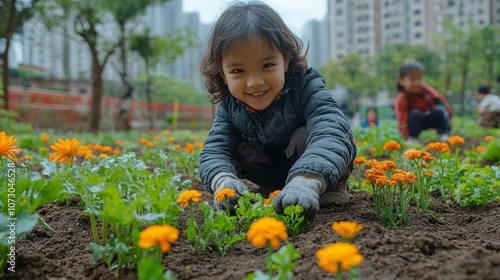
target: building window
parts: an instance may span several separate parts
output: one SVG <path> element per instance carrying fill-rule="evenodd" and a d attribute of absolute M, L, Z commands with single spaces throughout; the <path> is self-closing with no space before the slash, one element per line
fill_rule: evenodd
<path fill-rule="evenodd" d="M 418 4 L 419 3 L 422 1 L 418 0 L 414 0 L 414 3 Z"/>
<path fill-rule="evenodd" d="M 345 35 L 341 32 L 339 32 L 338 34 L 337 32 L 337 37 L 340 38 L 341 38 Z"/>
<path fill-rule="evenodd" d="M 454 0 L 450 0 L 447 2 L 447 6 L 449 7 L 453 7 L 455 3 L 455 1 Z"/>
<path fill-rule="evenodd" d="M 422 10 L 418 9 L 414 11 L 414 15 L 420 15 L 421 11 Z"/>
<path fill-rule="evenodd" d="M 415 21 L 414 25 L 417 26 L 415 27 L 421 26 L 421 22 L 422 21 L 419 20 Z"/>
<path fill-rule="evenodd" d="M 418 33 L 414 33 L 416 34 L 414 35 L 416 39 L 422 38 L 421 37 L 421 33 L 420 32 L 416 32 Z"/>
<path fill-rule="evenodd" d="M 478 14 L 482 15 L 483 13 L 484 15 L 484 10 L 483 9 L 479 9 L 478 12 Z"/>
<path fill-rule="evenodd" d="M 481 19 L 481 21 L 480 19 L 478 24 L 480 25 L 484 25 L 484 23 L 485 23 L 483 19 Z"/>
<path fill-rule="evenodd" d="M 500 15 L 500 8 L 498 8 L 497 10 L 497 14 L 498 12 Z"/>
<path fill-rule="evenodd" d="M 336 14 L 337 16 L 341 16 L 342 14 L 342 9 L 337 9 Z"/>

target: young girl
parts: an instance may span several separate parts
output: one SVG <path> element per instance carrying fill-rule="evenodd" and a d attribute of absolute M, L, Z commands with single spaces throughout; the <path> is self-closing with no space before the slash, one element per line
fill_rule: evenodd
<path fill-rule="evenodd" d="M 201 70 L 205 77 L 208 90 L 214 103 L 219 103 L 214 122 L 199 158 L 200 171 L 202 182 L 210 193 L 216 193 L 224 188 L 234 189 L 237 195 L 230 200 L 230 207 L 233 211 L 237 200 L 248 187 L 240 179 L 245 179 L 259 186 L 263 195 L 281 189 L 274 201 L 275 210 L 280 214 L 288 205 L 302 205 L 306 219 L 313 219 L 320 205 L 344 205 L 349 199 L 347 180 L 350 175 L 356 150 L 350 125 L 325 85 L 323 78 L 317 70 L 308 67 L 300 42 L 274 10 L 262 2 L 232 4 L 221 15 L 212 30 L 207 51 L 204 55 Z M 226 204 L 214 201 L 216 209 L 223 210 Z"/>
<path fill-rule="evenodd" d="M 478 112 L 481 116 L 479 124 L 484 127 L 499 128 L 500 126 L 500 97 L 496 95 L 490 93 L 490 87 L 488 86 L 482 85 L 478 87 L 476 95 L 480 102 L 478 106 Z"/>
<path fill-rule="evenodd" d="M 372 126 L 377 126 L 379 125 L 378 118 L 378 110 L 374 107 L 369 107 L 371 108 L 367 108 L 365 115 L 365 119 L 363 123 L 362 124 L 362 128 L 368 128 Z"/>
<path fill-rule="evenodd" d="M 395 111 L 399 124 L 399 129 L 403 136 L 411 142 L 418 142 L 418 137 L 421 131 L 431 128 L 436 129 L 438 133 L 438 141 L 448 141 L 449 122 L 452 117 L 451 109 L 448 103 L 441 94 L 429 85 L 423 82 L 424 69 L 423 65 L 416 61 L 411 60 L 404 63 L 399 70 L 399 76 L 397 86 L 399 92 L 395 101 Z"/>

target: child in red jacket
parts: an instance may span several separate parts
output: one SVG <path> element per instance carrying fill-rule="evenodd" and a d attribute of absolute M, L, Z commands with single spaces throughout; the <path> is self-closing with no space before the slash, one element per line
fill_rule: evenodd
<path fill-rule="evenodd" d="M 423 82 L 424 68 L 422 64 L 414 60 L 404 62 L 399 71 L 399 75 L 397 87 L 399 92 L 395 101 L 395 113 L 399 123 L 399 129 L 403 136 L 411 142 L 418 142 L 418 137 L 421 131 L 432 128 L 437 130 L 439 141 L 448 141 L 448 132 L 450 129 L 449 122 L 452 117 L 451 107 L 442 95 L 429 85 Z"/>

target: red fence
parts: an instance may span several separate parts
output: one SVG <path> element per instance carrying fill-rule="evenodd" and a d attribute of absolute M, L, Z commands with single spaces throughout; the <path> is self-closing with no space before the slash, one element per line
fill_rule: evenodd
<path fill-rule="evenodd" d="M 10 109 L 18 112 L 22 120 L 31 124 L 36 128 L 42 129 L 49 128 L 80 130 L 87 130 L 90 120 L 90 111 L 92 99 L 90 95 L 86 94 L 68 94 L 70 93 L 39 89 L 16 87 L 9 87 L 9 104 Z M 201 128 L 210 126 L 213 119 L 213 108 L 209 106 L 202 106 L 180 105 L 179 108 L 178 127 L 185 128 Z M 123 129 L 122 122 L 119 117 L 120 100 L 118 98 L 102 97 L 101 113 L 101 130 Z M 139 129 L 145 129 L 149 127 L 147 102 L 134 100 L 130 102 L 130 121 L 132 128 Z M 174 106 L 173 104 L 152 102 L 153 114 L 156 128 L 163 128 L 168 127 L 167 118 L 172 115 Z"/>

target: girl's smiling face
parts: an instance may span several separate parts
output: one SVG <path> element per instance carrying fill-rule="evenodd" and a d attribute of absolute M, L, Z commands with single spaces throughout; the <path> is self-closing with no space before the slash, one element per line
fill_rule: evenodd
<path fill-rule="evenodd" d="M 419 93 L 422 87 L 423 78 L 423 74 L 420 70 L 415 70 L 408 73 L 399 79 L 399 84 L 404 88 L 405 92 L 410 93 Z"/>
<path fill-rule="evenodd" d="M 288 59 L 283 56 L 278 50 L 272 49 L 260 36 L 251 36 L 246 40 L 236 43 L 228 49 L 222 60 L 222 75 L 224 82 L 228 87 L 231 94 L 238 99 L 254 109 L 259 110 L 265 109 L 273 102 L 283 89 L 285 82 L 285 73 L 288 69 Z"/>

